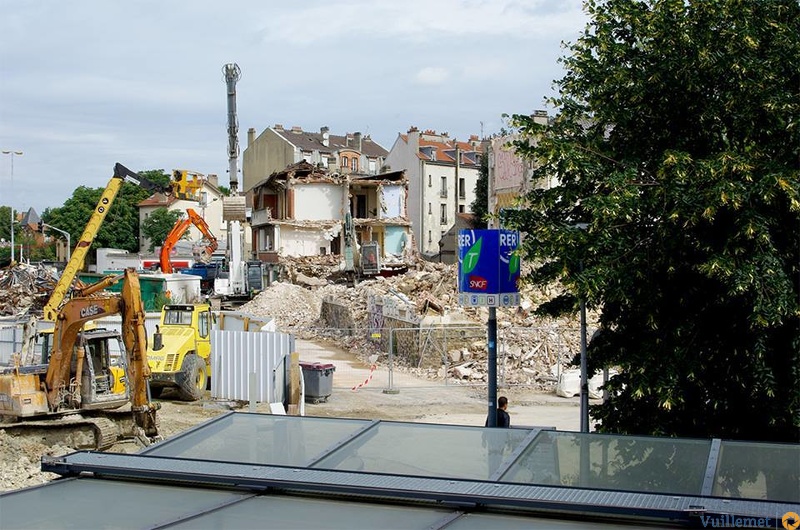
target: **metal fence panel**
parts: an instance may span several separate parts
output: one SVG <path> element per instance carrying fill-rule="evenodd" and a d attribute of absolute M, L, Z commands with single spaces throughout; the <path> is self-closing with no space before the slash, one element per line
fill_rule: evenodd
<path fill-rule="evenodd" d="M 271 403 L 284 401 L 289 359 L 294 347 L 294 337 L 289 334 L 277 332 L 253 332 L 213 330 L 211 336 L 212 355 L 211 360 L 212 373 L 211 382 L 211 398 L 246 401 L 250 399 L 250 384 L 251 374 L 255 374 L 255 382 L 254 397 L 258 402 Z"/>
<path fill-rule="evenodd" d="M 13 354 L 20 351 L 22 345 L 23 331 L 22 324 L 9 323 L 0 327 L 0 366 L 10 366 L 11 360 Z"/>

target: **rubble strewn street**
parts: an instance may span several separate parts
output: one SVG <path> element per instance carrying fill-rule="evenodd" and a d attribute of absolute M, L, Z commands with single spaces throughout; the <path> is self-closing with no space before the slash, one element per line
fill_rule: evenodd
<path fill-rule="evenodd" d="M 331 325 L 320 318 L 323 300 L 327 299 L 349 310 L 353 327 L 362 330 L 369 329 L 368 305 L 370 297 L 395 300 L 417 314 L 421 321 L 420 328 L 455 325 L 460 328 L 475 327 L 479 336 L 467 345 L 447 352 L 449 360 L 446 374 L 440 363 L 429 366 L 403 362 L 402 358 L 394 360 L 402 369 L 409 370 L 419 376 L 431 379 L 449 378 L 473 383 L 486 380 L 486 351 L 485 329 L 488 318 L 488 308 L 460 307 L 457 296 L 457 266 L 419 260 L 403 274 L 362 280 L 354 286 L 348 286 L 339 270 L 339 259 L 329 256 L 286 259 L 285 279 L 274 283 L 239 310 L 259 316 L 274 318 L 279 329 L 308 338 L 324 338 L 332 340 L 364 360 L 375 354 L 375 345 L 358 334 L 343 337 L 329 329 Z M 510 384 L 528 385 L 538 390 L 553 391 L 556 382 L 557 364 L 567 365 L 579 351 L 577 319 L 555 320 L 533 316 L 531 309 L 553 293 L 523 288 L 521 307 L 497 310 L 498 332 L 505 349 L 504 380 Z M 292 283 L 297 278 L 315 279 L 315 285 Z"/>

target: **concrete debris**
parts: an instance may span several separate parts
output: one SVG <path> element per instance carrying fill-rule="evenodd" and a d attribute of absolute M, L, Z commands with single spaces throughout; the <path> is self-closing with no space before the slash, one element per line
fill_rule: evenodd
<path fill-rule="evenodd" d="M 33 313 L 41 310 L 47 302 L 58 280 L 55 270 L 49 267 L 41 266 L 33 266 L 22 263 L 16 263 L 0 271 L 0 316 L 23 316 L 28 313 Z"/>
<path fill-rule="evenodd" d="M 54 474 L 41 472 L 41 459 L 42 455 L 55 456 L 61 456 L 75 451 L 71 448 L 59 445 L 52 446 L 33 441 L 29 438 L 13 436 L 0 429 L 0 463 L 0 484 L 3 490 L 13 490 L 45 483 L 58 477 Z"/>
<path fill-rule="evenodd" d="M 353 287 L 341 282 L 340 259 L 334 255 L 286 260 L 286 281 L 274 283 L 240 309 L 256 315 L 275 318 L 279 329 L 304 337 L 329 340 L 367 360 L 370 355 L 380 355 L 379 364 L 388 362 L 387 346 L 369 339 L 370 311 L 374 304 L 380 304 L 384 314 L 408 323 L 405 327 L 420 328 L 420 338 L 432 330 L 452 328 L 458 330 L 469 328 L 468 337 L 461 331 L 448 332 L 448 337 L 460 332 L 464 340 L 455 346 L 446 344 L 454 338 L 434 338 L 429 349 L 414 356 L 394 355 L 394 367 L 431 379 L 447 378 L 466 383 L 486 382 L 486 359 L 488 355 L 486 339 L 487 308 L 465 308 L 458 305 L 457 266 L 423 261 L 413 262 L 407 272 L 393 276 L 363 280 Z M 498 349 L 498 372 L 506 384 L 526 386 L 553 392 L 557 378 L 551 372 L 552 365 L 567 366 L 579 352 L 579 329 L 576 319 L 553 320 L 532 316 L 529 310 L 552 293 L 523 288 L 521 307 L 497 310 L 499 344 Z"/>

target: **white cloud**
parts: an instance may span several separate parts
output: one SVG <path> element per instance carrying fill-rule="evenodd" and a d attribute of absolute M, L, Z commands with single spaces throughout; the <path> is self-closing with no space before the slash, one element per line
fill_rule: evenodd
<path fill-rule="evenodd" d="M 425 67 L 418 71 L 415 76 L 415 80 L 418 84 L 427 85 L 439 85 L 444 83 L 449 78 L 449 73 L 445 68 L 431 67 Z"/>
<path fill-rule="evenodd" d="M 300 125 L 311 131 L 328 124 L 334 133 L 365 131 L 388 148 L 410 125 L 448 131 L 454 136 L 496 132 L 501 113 L 527 113 L 537 108 L 562 70 L 556 61 L 561 40 L 574 40 L 586 22 L 578 0 L 309 0 L 298 2 L 251 0 L 164 0 L 54 2 L 32 0 L 6 3 L 0 22 L 0 147 L 24 150 L 15 171 L 14 196 L 6 195 L 10 159 L 0 160 L 0 205 L 60 206 L 78 185 L 104 186 L 116 161 L 134 169 L 187 167 L 225 177 L 227 166 L 226 92 L 220 68 L 227 62 L 238 62 L 244 75 L 237 86 L 241 149 L 246 149 L 246 131 L 251 126 L 259 132 L 271 124 Z"/>
<path fill-rule="evenodd" d="M 293 4 L 293 9 L 284 11 L 268 8 L 252 18 L 262 20 L 259 32 L 265 41 L 287 41 L 302 44 L 322 44 L 333 39 L 348 38 L 402 39 L 406 40 L 433 41 L 443 37 L 498 36 L 523 40 L 546 40 L 564 33 L 565 29 L 579 29 L 575 23 L 584 19 L 579 0 L 543 0 L 522 3 L 512 0 L 495 0 L 480 2 L 465 0 L 406 0 L 402 2 L 374 0 L 351 0 L 346 2 L 309 3 Z"/>

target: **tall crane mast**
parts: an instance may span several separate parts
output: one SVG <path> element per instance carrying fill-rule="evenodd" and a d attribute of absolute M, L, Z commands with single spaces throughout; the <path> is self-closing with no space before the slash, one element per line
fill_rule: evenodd
<path fill-rule="evenodd" d="M 238 136 L 238 121 L 236 111 L 236 84 L 241 77 L 241 68 L 235 63 L 229 63 L 223 66 L 223 72 L 227 87 L 228 133 L 229 172 L 231 193 L 234 195 L 238 194 L 238 167 L 237 167 L 239 151 Z"/>
<path fill-rule="evenodd" d="M 241 70 L 236 63 L 229 63 L 224 65 L 222 70 L 227 89 L 228 145 L 230 189 L 230 196 L 223 198 L 223 220 L 227 222 L 227 235 L 228 239 L 226 253 L 228 259 L 229 275 L 229 290 L 228 295 L 237 296 L 243 296 L 248 292 L 244 258 L 242 254 L 243 245 L 241 223 L 246 222 L 246 204 L 245 197 L 239 193 L 238 178 L 238 157 L 239 153 L 238 134 L 238 123 L 236 107 L 236 84 L 241 77 Z"/>

